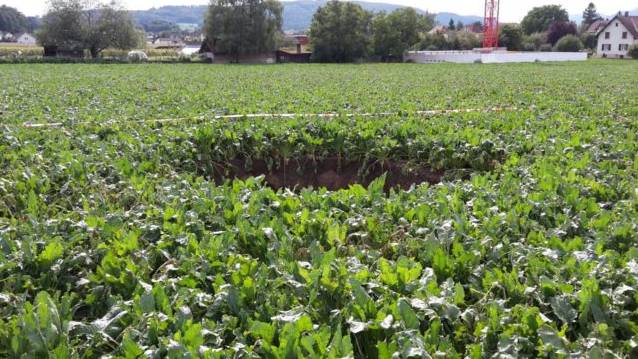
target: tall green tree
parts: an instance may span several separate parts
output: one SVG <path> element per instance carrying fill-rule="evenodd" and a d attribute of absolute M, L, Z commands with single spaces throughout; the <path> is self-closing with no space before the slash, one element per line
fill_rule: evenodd
<path fill-rule="evenodd" d="M 372 14 L 364 10 L 360 5 L 349 2 L 342 2 L 335 0 L 331 0 L 326 5 L 319 8 L 314 15 L 310 29 L 310 36 L 313 48 L 313 60 L 321 62 L 353 62 L 367 57 L 369 53 Z"/>
<path fill-rule="evenodd" d="M 451 18 L 448 25 L 448 29 L 452 31 L 455 31 L 456 30 L 456 26 L 454 21 L 455 20 Z"/>
<path fill-rule="evenodd" d="M 584 28 L 588 27 L 595 22 L 602 19 L 602 17 L 598 12 L 596 7 L 594 3 L 589 3 L 588 7 L 584 10 L 583 15 L 583 21 L 582 23 Z"/>
<path fill-rule="evenodd" d="M 128 12 L 123 9 L 116 6 L 112 1 L 110 4 L 102 4 L 95 9 L 90 9 L 84 12 L 87 22 L 86 22 L 85 45 L 90 52 L 93 58 L 97 57 L 103 50 L 107 48 L 130 49 L 136 47 L 140 41 L 140 35 L 138 31 L 135 27 L 132 19 Z"/>
<path fill-rule="evenodd" d="M 41 27 L 37 34 L 39 42 L 44 46 L 51 46 L 66 50 L 88 50 L 93 58 L 97 57 L 105 48 L 132 49 L 140 43 L 140 35 L 135 27 L 132 19 L 127 11 L 114 1 L 103 3 L 99 1 L 83 0 L 51 0 L 49 4 L 49 10 L 42 20 Z"/>
<path fill-rule="evenodd" d="M 544 32 L 548 30 L 551 24 L 557 21 L 568 22 L 569 18 L 567 11 L 559 5 L 545 5 L 547 6 L 535 7 L 529 12 L 522 21 L 521 24 L 522 29 L 525 34 L 530 35 L 534 33 Z"/>
<path fill-rule="evenodd" d="M 85 37 L 83 18 L 84 7 L 80 0 L 53 0 L 49 2 L 49 9 L 46 15 L 43 17 L 40 29 L 36 35 L 40 44 L 46 47 L 56 47 L 60 49 L 71 50 L 83 50 Z"/>
<path fill-rule="evenodd" d="M 523 31 L 519 25 L 511 24 L 506 24 L 501 27 L 499 38 L 499 46 L 505 47 L 509 50 L 514 51 L 518 51 L 522 50 L 523 40 Z"/>
<path fill-rule="evenodd" d="M 389 13 L 382 12 L 375 15 L 372 22 L 372 43 L 374 54 L 379 57 L 384 61 L 392 59 L 400 59 L 405 51 L 418 43 L 420 39 L 420 34 L 424 34 L 432 28 L 434 24 L 434 17 L 429 15 L 422 15 L 418 13 L 412 8 L 402 8 Z"/>
<path fill-rule="evenodd" d="M 0 6 L 0 31 L 9 32 L 15 34 L 22 32 L 27 31 L 29 27 L 29 22 L 23 13 L 14 8 L 4 5 Z"/>
<path fill-rule="evenodd" d="M 214 52 L 229 54 L 238 62 L 241 55 L 254 54 L 275 50 L 281 37 L 282 15 L 282 6 L 278 0 L 211 0 L 205 22 L 205 33 L 208 41 Z"/>

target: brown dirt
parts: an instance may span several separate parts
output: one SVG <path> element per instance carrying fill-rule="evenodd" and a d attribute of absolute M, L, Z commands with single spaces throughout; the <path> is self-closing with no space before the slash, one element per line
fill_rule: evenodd
<path fill-rule="evenodd" d="M 417 165 L 403 161 L 372 161 L 368 163 L 342 160 L 340 167 L 338 158 L 329 158 L 318 161 L 310 159 L 291 159 L 286 163 L 282 160 L 274 165 L 272 171 L 269 171 L 266 162 L 262 160 L 253 160 L 249 170 L 246 170 L 246 160 L 238 158 L 223 166 L 215 165 L 216 173 L 214 177 L 217 182 L 229 178 L 238 178 L 243 180 L 252 177 L 264 175 L 266 183 L 274 189 L 286 188 L 297 189 L 310 187 L 317 188 L 325 187 L 330 190 L 346 188 L 354 184 L 368 185 L 375 179 L 387 173 L 385 189 L 395 188 L 408 189 L 414 184 L 419 184 L 426 182 L 433 184 L 439 183 L 444 175 L 444 171 L 436 171 L 426 166 Z M 364 174 L 360 175 L 360 169 L 365 168 Z"/>

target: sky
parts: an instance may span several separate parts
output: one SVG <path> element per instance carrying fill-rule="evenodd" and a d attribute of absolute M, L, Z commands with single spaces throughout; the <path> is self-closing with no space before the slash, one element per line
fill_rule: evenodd
<path fill-rule="evenodd" d="M 532 7 L 548 4 L 559 4 L 566 8 L 570 14 L 580 14 L 591 0 L 501 0 L 501 22 L 519 22 Z M 381 2 L 412 6 L 433 12 L 452 12 L 461 15 L 483 15 L 484 0 L 450 0 L 446 1 L 436 0 L 366 0 L 368 1 Z M 209 0 L 121 0 L 124 5 L 133 10 L 144 9 L 166 5 L 196 5 L 207 4 Z M 27 15 L 42 15 L 46 10 L 46 0 L 0 0 L 0 4 L 15 7 Z M 594 0 L 600 13 L 611 16 L 619 11 L 633 10 L 638 7 L 638 0 L 607 0 L 598 2 Z"/>

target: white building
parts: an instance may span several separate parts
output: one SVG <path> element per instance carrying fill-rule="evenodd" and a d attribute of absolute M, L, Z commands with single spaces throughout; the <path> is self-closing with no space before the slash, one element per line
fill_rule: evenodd
<path fill-rule="evenodd" d="M 0 31 L 0 42 L 11 42 L 14 40 L 14 36 L 12 33 L 8 32 L 4 32 Z"/>
<path fill-rule="evenodd" d="M 598 38 L 597 53 L 599 57 L 616 58 L 623 58 L 627 57 L 629 48 L 634 45 L 638 45 L 638 16 L 630 16 L 627 12 L 624 16 L 618 15 L 612 19 L 609 23 L 598 32 Z"/>
<path fill-rule="evenodd" d="M 26 45 L 36 45 L 37 41 L 35 37 L 31 34 L 27 33 L 22 33 L 24 34 L 20 34 L 15 41 L 19 44 Z"/>

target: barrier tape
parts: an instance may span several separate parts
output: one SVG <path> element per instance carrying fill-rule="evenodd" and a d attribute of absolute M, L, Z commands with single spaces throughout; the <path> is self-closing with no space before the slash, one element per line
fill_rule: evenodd
<path fill-rule="evenodd" d="M 108 124 L 111 123 L 157 123 L 192 120 L 194 119 L 202 121 L 207 119 L 212 120 L 222 120 L 226 119 L 231 120 L 258 118 L 271 118 L 276 119 L 287 118 L 314 117 L 328 119 L 343 117 L 385 117 L 405 115 L 430 116 L 465 113 L 482 113 L 513 112 L 520 111 L 519 107 L 491 107 L 493 108 L 475 109 L 457 109 L 435 110 L 423 110 L 412 112 L 389 112 L 367 113 L 337 113 L 333 112 L 327 113 L 293 113 L 271 114 L 266 113 L 250 114 L 216 115 L 209 118 L 205 116 L 193 117 L 185 117 L 158 119 L 106 121 L 102 123 L 87 121 L 73 123 L 73 125 Z M 65 123 L 61 122 L 45 123 L 35 123 L 29 121 L 22 124 L 27 128 L 48 128 L 65 127 Z"/>

